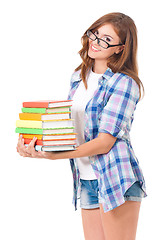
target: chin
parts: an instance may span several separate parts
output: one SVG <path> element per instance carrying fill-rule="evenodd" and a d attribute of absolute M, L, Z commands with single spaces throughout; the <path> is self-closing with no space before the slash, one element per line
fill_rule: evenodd
<path fill-rule="evenodd" d="M 93 59 L 95 59 L 97 57 L 97 53 L 93 53 L 92 51 L 88 51 L 88 56 Z"/>

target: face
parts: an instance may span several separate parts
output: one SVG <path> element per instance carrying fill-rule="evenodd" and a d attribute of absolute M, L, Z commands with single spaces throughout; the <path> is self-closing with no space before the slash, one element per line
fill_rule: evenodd
<path fill-rule="evenodd" d="M 100 60 L 107 61 L 107 57 L 108 58 L 115 53 L 118 54 L 123 48 L 123 46 L 109 47 L 111 48 L 106 49 L 102 48 L 97 42 L 97 39 L 94 41 L 90 39 L 89 40 L 89 45 L 88 56 L 91 58 L 96 60 Z M 110 44 L 111 45 L 115 45 L 120 43 L 120 40 L 118 36 L 114 30 L 112 25 L 110 24 L 105 24 L 96 30 L 96 32 L 94 32 L 96 36 L 104 40 Z"/>

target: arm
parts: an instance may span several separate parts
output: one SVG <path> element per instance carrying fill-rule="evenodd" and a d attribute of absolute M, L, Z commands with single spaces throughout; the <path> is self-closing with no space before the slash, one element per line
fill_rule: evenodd
<path fill-rule="evenodd" d="M 94 139 L 88 142 L 81 145 L 74 151 L 60 152 L 56 153 L 56 159 L 74 158 L 76 158 L 90 156 L 101 154 L 108 153 L 113 146 L 116 140 L 116 137 L 113 137 L 112 135 L 105 133 L 100 133 L 97 138 Z M 50 158 L 51 160 L 51 156 L 50 154 Z"/>
<path fill-rule="evenodd" d="M 22 138 L 20 136 L 17 147 L 17 151 L 21 156 L 26 157 L 40 158 L 44 158 L 52 160 L 59 159 L 76 158 L 88 156 L 91 156 L 99 154 L 103 154 L 109 152 L 110 150 L 113 146 L 117 138 L 112 136 L 111 134 L 105 133 L 99 133 L 98 137 L 92 140 L 77 147 L 78 148 L 74 151 L 58 152 L 43 152 L 41 151 L 37 152 L 34 147 L 36 140 L 36 138 L 32 140 L 28 147 L 27 148 L 24 146 L 24 142 Z"/>

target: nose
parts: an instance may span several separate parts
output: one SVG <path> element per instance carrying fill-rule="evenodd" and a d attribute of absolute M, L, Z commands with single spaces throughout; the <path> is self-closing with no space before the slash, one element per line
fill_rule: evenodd
<path fill-rule="evenodd" d="M 99 47 L 99 39 L 97 37 L 96 40 L 92 41 L 94 42 L 94 45 L 98 45 Z"/>
<path fill-rule="evenodd" d="M 98 44 L 98 40 L 97 37 L 94 41 L 94 43 Z"/>

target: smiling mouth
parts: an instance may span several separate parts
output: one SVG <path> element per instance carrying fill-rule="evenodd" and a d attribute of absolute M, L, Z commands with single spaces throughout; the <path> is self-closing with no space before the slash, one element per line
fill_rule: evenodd
<path fill-rule="evenodd" d="M 90 47 L 93 52 L 99 52 L 100 50 L 95 47 L 91 44 L 90 43 Z"/>

